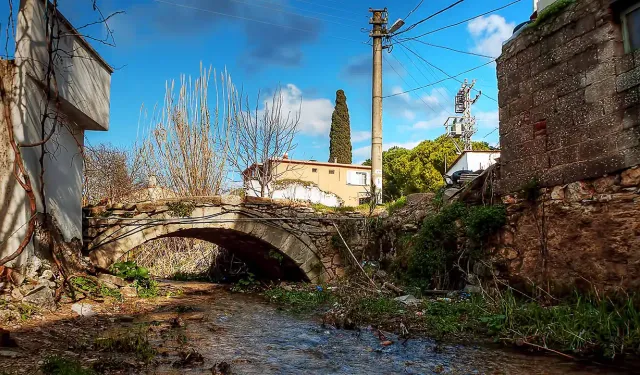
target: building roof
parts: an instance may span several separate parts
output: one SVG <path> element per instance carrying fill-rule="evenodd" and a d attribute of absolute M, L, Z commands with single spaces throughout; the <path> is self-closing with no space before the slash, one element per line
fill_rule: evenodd
<path fill-rule="evenodd" d="M 286 164 L 309 165 L 324 166 L 340 168 L 357 169 L 369 171 L 371 170 L 371 167 L 357 164 L 348 164 L 325 162 L 320 162 L 313 160 L 304 160 L 282 159 L 271 159 L 278 164 Z M 243 171 L 243 174 L 246 174 L 249 170 L 253 169 L 258 166 L 262 165 L 262 163 L 254 163 Z"/>

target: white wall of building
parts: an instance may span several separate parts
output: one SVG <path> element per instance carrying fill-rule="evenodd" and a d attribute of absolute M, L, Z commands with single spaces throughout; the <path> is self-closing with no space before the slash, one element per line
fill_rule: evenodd
<path fill-rule="evenodd" d="M 274 199 L 283 199 L 295 201 L 306 202 L 314 204 L 321 204 L 330 207 L 337 207 L 342 206 L 343 202 L 336 194 L 324 192 L 314 185 L 308 185 L 300 183 L 291 183 L 284 187 L 275 189 L 271 188 L 268 189 L 267 196 L 268 196 Z M 250 186 L 245 189 L 245 195 L 252 197 L 256 197 L 260 195 L 260 184 L 255 180 L 250 181 Z"/>
<path fill-rule="evenodd" d="M 21 151 L 25 165 L 38 200 L 37 205 L 39 212 L 47 211 L 56 221 L 66 242 L 75 238 L 82 239 L 82 198 L 83 166 L 82 151 L 85 129 L 107 130 L 109 122 L 110 75 L 112 71 L 87 43 L 74 34 L 64 17 L 59 19 L 61 37 L 59 47 L 63 51 L 58 53 L 64 59 L 56 68 L 58 103 L 50 102 L 48 108 L 50 114 L 58 113 L 59 117 L 53 137 L 46 144 L 47 153 L 44 159 L 44 188 L 45 202 L 40 201 L 41 177 L 40 159 L 41 147 L 23 147 Z M 45 31 L 45 1 L 31 0 L 21 0 L 16 29 L 15 72 L 13 81 L 11 119 L 16 140 L 21 145 L 36 143 L 43 139 L 41 125 L 46 102 L 44 72 L 48 64 Z M 0 256 L 11 254 L 25 235 L 30 214 L 24 190 L 16 184 L 13 174 L 6 170 L 12 168 L 13 152 L 0 155 L 2 172 L 0 176 L 0 192 L 4 193 L 7 210 L 1 208 L 0 241 L 7 240 L 5 244 L 0 246 Z M 34 253 L 31 244 L 13 265 L 21 264 Z M 51 118 L 44 122 L 45 136 L 55 124 Z M 55 93 L 57 88 L 52 81 L 51 90 Z"/>
<path fill-rule="evenodd" d="M 447 170 L 447 175 L 450 175 L 457 171 L 464 170 L 468 170 L 472 171 L 483 170 L 494 164 L 496 160 L 500 155 L 500 151 L 490 152 L 477 152 L 469 151 L 463 153 L 461 157 Z"/>

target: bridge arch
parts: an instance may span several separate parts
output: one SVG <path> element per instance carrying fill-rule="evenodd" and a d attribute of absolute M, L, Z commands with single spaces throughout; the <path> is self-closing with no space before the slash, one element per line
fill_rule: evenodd
<path fill-rule="evenodd" d="M 188 217 L 174 217 L 170 210 L 119 218 L 108 217 L 104 218 L 94 217 L 88 219 L 85 225 L 92 228 L 96 235 L 84 243 L 93 263 L 102 268 L 107 268 L 125 254 L 146 242 L 167 237 L 183 237 L 200 239 L 214 243 L 234 253 L 253 269 L 263 273 L 267 277 L 278 265 L 284 275 L 284 279 L 306 280 L 316 282 L 332 279 L 334 275 L 326 266 L 312 239 L 306 234 L 296 230 L 291 226 L 254 210 L 241 207 L 226 208 L 222 206 L 209 205 L 194 208 Z M 274 252 L 283 256 L 273 256 Z"/>

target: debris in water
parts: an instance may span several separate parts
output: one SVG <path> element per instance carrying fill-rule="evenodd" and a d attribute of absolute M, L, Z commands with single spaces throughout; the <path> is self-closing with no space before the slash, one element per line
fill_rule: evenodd
<path fill-rule="evenodd" d="M 224 362 L 217 363 L 212 367 L 211 372 L 212 370 L 212 375 L 231 375 L 231 367 L 229 363 L 222 361 Z"/>

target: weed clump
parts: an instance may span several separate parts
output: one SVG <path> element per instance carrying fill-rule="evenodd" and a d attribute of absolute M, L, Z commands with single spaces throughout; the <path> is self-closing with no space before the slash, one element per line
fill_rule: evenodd
<path fill-rule="evenodd" d="M 138 266 L 135 262 L 129 261 L 125 262 L 119 262 L 112 265 L 110 269 L 115 275 L 121 277 L 126 280 L 132 282 L 138 293 L 138 296 L 142 298 L 150 298 L 158 296 L 158 283 L 150 278 L 149 272 L 146 268 Z"/>
<path fill-rule="evenodd" d="M 286 289 L 282 287 L 274 287 L 264 292 L 265 297 L 271 302 L 281 305 L 294 312 L 299 313 L 310 312 L 316 310 L 322 306 L 330 304 L 335 301 L 335 295 L 329 292 L 325 291 L 323 287 L 318 286 L 313 289 L 309 286 L 305 286 L 299 289 Z"/>
<path fill-rule="evenodd" d="M 103 336 L 96 339 L 95 341 L 95 345 L 98 350 L 115 351 L 125 353 L 133 353 L 141 360 L 148 361 L 155 356 L 155 352 L 148 339 L 148 326 L 144 325 L 141 325 L 133 329 L 121 329 L 109 331 Z"/>
<path fill-rule="evenodd" d="M 402 196 L 396 200 L 388 203 L 385 205 L 388 213 L 390 215 L 394 213 L 396 211 L 406 206 L 407 203 L 406 196 Z"/>
<path fill-rule="evenodd" d="M 47 375 L 95 375 L 95 372 L 89 369 L 82 367 L 78 362 L 57 356 L 51 356 L 46 358 L 41 368 L 42 372 Z"/>

